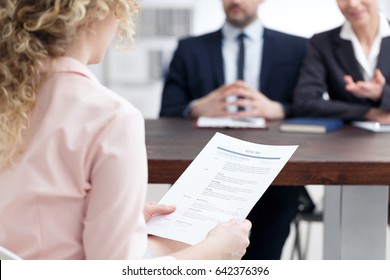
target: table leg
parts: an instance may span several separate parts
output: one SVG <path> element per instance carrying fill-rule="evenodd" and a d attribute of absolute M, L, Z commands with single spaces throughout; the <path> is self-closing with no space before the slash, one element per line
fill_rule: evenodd
<path fill-rule="evenodd" d="M 353 186 L 343 185 L 341 186 L 325 186 L 325 193 L 324 216 L 324 259 L 386 259 L 386 234 L 387 220 L 388 198 L 389 186 Z"/>

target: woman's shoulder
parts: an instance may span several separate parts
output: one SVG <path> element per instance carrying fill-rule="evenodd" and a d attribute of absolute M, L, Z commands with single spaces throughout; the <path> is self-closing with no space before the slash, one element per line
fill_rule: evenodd
<path fill-rule="evenodd" d="M 142 119 L 142 114 L 135 106 L 118 94 L 101 84 L 95 80 L 76 72 L 60 72 L 50 76 L 39 93 L 40 97 L 39 99 L 45 102 L 49 102 L 50 112 L 56 112 L 65 121 L 73 118 L 79 116 L 79 122 L 88 122 L 99 119 L 103 123 L 113 119 L 129 119 L 130 116 L 133 119 Z"/>
<path fill-rule="evenodd" d="M 335 28 L 320 32 L 317 33 L 313 35 L 312 40 L 329 40 L 336 37 L 339 37 L 340 32 L 342 27 L 340 26 L 336 27 Z"/>
<path fill-rule="evenodd" d="M 124 111 L 137 112 L 136 108 L 133 106 L 126 100 L 116 93 L 101 84 L 89 68 L 73 58 L 67 57 L 61 57 L 53 60 L 51 67 L 51 74 L 47 81 L 47 86 L 51 92 L 56 93 L 55 97 L 63 100 L 63 102 L 71 102 L 73 106 L 79 107 L 77 106 L 85 107 L 86 110 L 88 107 L 105 110 L 113 110 L 115 109 Z"/>
<path fill-rule="evenodd" d="M 310 41 L 311 46 L 319 50 L 321 50 L 325 52 L 329 52 L 333 49 L 340 44 L 341 40 L 340 36 L 341 26 L 335 28 L 321 32 L 317 33 L 313 35 Z"/>

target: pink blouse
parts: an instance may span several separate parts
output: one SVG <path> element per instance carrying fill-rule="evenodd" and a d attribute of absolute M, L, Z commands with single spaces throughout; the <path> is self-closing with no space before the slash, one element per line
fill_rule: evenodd
<path fill-rule="evenodd" d="M 12 251 L 25 259 L 141 259 L 146 250 L 147 236 L 143 213 L 147 180 L 147 165 L 144 132 L 144 123 L 141 113 L 129 103 L 101 85 L 87 68 L 75 59 L 63 57 L 55 60 L 47 80 L 37 94 L 37 100 L 26 136 L 26 143 L 22 156 L 16 160 L 13 166 L 0 171 L 0 245 Z"/>

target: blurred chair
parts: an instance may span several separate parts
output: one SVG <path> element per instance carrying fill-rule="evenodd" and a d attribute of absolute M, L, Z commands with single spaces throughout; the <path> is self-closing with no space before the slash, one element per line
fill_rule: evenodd
<path fill-rule="evenodd" d="M 21 258 L 12 252 L 5 248 L 1 246 L 0 247 L 0 260 L 20 260 Z"/>
<path fill-rule="evenodd" d="M 301 260 L 306 259 L 307 255 L 309 240 L 310 242 L 310 238 L 311 222 L 323 222 L 323 211 L 318 209 L 309 194 L 306 188 L 303 188 L 298 197 L 298 204 L 297 213 L 295 218 L 293 222 L 295 230 L 295 235 L 291 255 L 291 259 L 294 259 L 295 252 L 297 256 L 297 259 Z M 305 241 L 302 245 L 301 223 L 302 222 L 308 222 Z"/>

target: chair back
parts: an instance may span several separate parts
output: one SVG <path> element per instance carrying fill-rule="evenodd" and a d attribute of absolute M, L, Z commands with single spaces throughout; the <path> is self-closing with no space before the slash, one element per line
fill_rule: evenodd
<path fill-rule="evenodd" d="M 1 246 L 0 247 L 0 260 L 21 260 L 21 258 L 12 252 L 5 248 Z"/>

